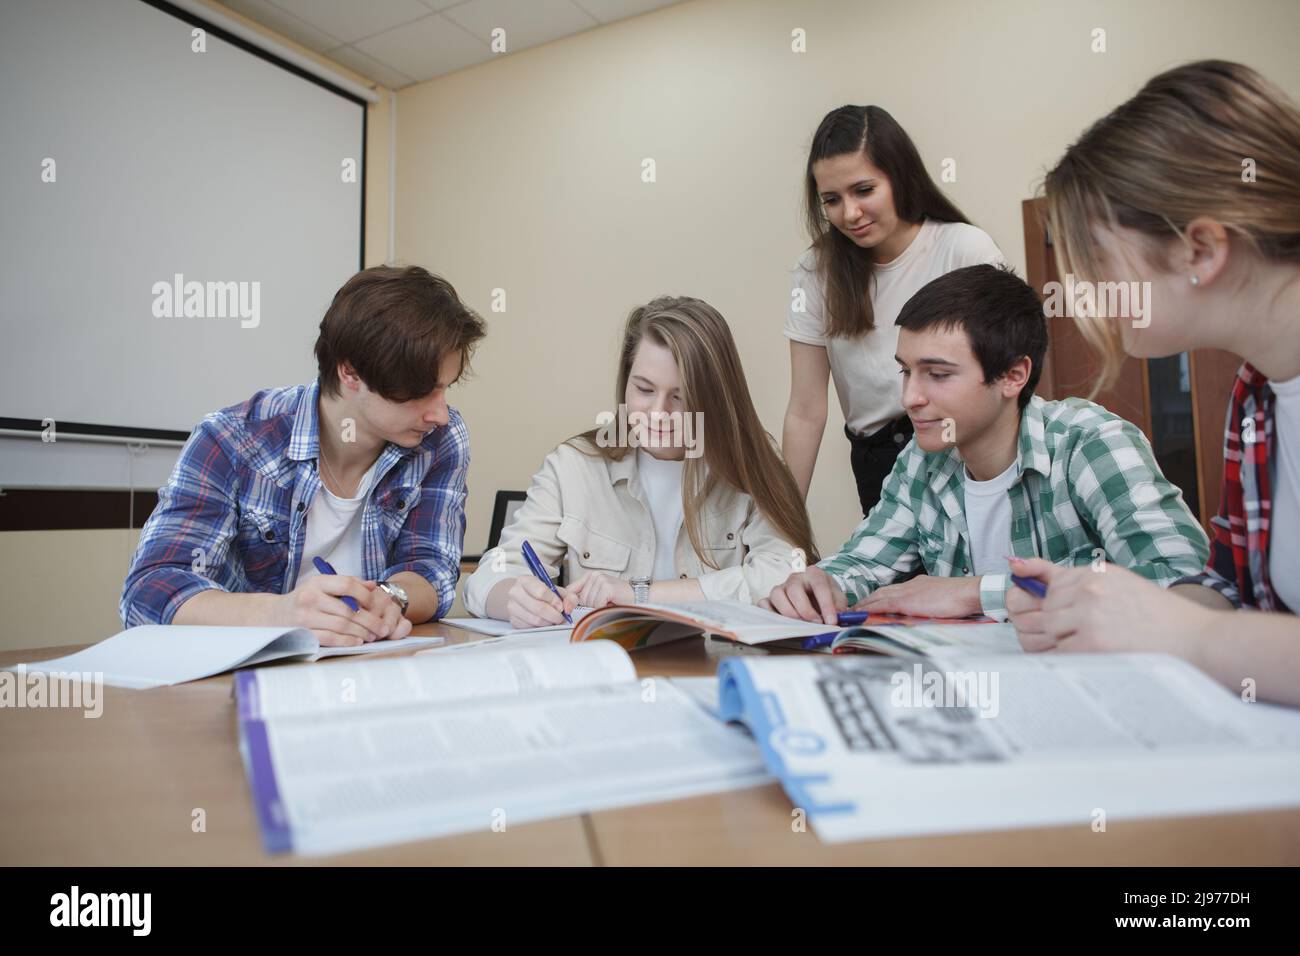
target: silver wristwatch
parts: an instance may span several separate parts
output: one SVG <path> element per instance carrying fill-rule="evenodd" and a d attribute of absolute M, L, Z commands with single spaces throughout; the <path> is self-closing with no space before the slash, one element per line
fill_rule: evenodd
<path fill-rule="evenodd" d="M 382 581 L 377 583 L 378 587 L 386 592 L 398 605 L 402 614 L 405 615 L 409 606 L 409 598 L 405 590 L 399 585 L 390 581 Z"/>
<path fill-rule="evenodd" d="M 647 577 L 631 578 L 630 583 L 634 596 L 634 600 L 636 604 L 645 604 L 649 602 L 650 594 L 651 578 Z"/>

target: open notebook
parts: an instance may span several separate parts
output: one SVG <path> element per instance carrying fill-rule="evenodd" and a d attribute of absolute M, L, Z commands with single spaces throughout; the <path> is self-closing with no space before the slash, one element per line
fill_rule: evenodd
<path fill-rule="evenodd" d="M 491 618 L 470 617 L 466 618 L 443 618 L 439 623 L 492 636 L 522 635 L 566 631 L 570 631 L 592 608 L 580 605 L 569 614 L 575 624 L 564 623 L 560 624 L 526 628 L 515 628 L 510 622 Z"/>
<path fill-rule="evenodd" d="M 322 647 L 310 630 L 295 628 L 211 626 L 144 625 L 128 629 L 82 651 L 59 658 L 14 666 L 29 673 L 101 675 L 104 685 L 131 688 L 151 688 L 193 681 L 240 668 L 285 659 L 312 661 L 327 657 L 371 654 L 437 645 L 445 640 L 440 637 L 410 637 L 397 641 L 384 640 L 351 647 Z"/>

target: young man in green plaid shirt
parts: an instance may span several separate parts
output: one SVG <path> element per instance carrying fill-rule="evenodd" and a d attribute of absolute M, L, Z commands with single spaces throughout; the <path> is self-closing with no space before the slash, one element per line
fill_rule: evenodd
<path fill-rule="evenodd" d="M 1207 537 L 1182 500 L 1181 491 L 1164 478 L 1140 429 L 1096 404 L 1076 397 L 1050 403 L 1033 395 L 1048 342 L 1042 305 L 1031 287 L 1008 270 L 988 264 L 958 269 L 928 283 L 900 310 L 897 355 L 903 382 L 902 403 L 914 425 L 915 437 L 901 452 L 876 505 L 841 550 L 774 589 L 763 605 L 788 616 L 834 624 L 836 612 L 847 608 L 955 618 L 980 613 L 1003 617 L 1010 578 L 1007 556 L 1041 557 L 1062 565 L 1091 565 L 1101 572 L 1109 561 L 1165 585 L 1204 568 L 1209 552 Z"/>

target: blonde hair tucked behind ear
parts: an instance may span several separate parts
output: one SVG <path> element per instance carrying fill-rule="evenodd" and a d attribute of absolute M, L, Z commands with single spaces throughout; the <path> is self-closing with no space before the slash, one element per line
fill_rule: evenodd
<path fill-rule="evenodd" d="M 1188 223 L 1199 216 L 1212 217 L 1270 261 L 1300 262 L 1300 108 L 1279 88 L 1247 65 L 1210 59 L 1181 66 L 1152 78 L 1138 94 L 1092 125 L 1044 179 L 1048 225 L 1059 275 L 1094 282 L 1110 278 L 1099 275 L 1097 228 L 1129 227 L 1151 238 L 1150 265 L 1168 269 L 1159 252 L 1163 240 L 1181 236 Z M 1115 323 L 1104 318 L 1076 316 L 1080 331 L 1103 355 L 1102 387 L 1113 383 L 1124 355 Z"/>

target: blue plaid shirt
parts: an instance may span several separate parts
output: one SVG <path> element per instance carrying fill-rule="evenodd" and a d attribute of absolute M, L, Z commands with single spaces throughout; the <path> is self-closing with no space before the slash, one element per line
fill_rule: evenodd
<path fill-rule="evenodd" d="M 263 390 L 244 403 L 207 415 L 191 435 L 144 528 L 125 583 L 119 611 L 126 625 L 169 624 L 184 601 L 204 590 L 286 593 L 296 580 L 304 547 L 307 512 L 319 488 L 318 383 Z M 438 618 L 448 613 L 453 604 L 466 523 L 464 512 L 469 454 L 469 436 L 461 415 L 452 407 L 448 424 L 429 433 L 415 449 L 389 444 L 382 450 L 362 516 L 362 558 L 365 579 L 383 580 L 405 570 L 421 574 L 439 593 Z"/>

